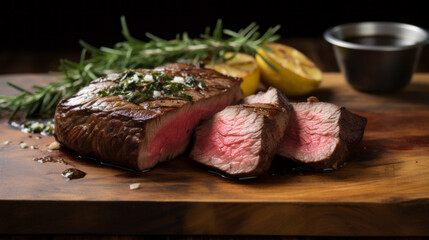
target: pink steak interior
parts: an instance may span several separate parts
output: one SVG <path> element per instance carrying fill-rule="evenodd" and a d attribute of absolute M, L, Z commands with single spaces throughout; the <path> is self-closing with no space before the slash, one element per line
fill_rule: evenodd
<path fill-rule="evenodd" d="M 148 143 L 147 154 L 146 167 L 150 167 L 156 164 L 161 157 L 168 155 L 168 159 L 174 158 L 185 150 L 190 140 L 190 137 L 195 128 L 202 119 L 207 119 L 217 112 L 223 109 L 230 101 L 230 99 L 226 98 L 221 101 L 214 102 L 207 106 L 194 106 L 190 109 L 186 110 L 183 109 L 173 117 L 162 124 L 162 125 Z"/>
<path fill-rule="evenodd" d="M 257 152 L 261 144 L 260 136 L 262 129 L 253 129 L 257 126 L 263 125 L 254 123 L 262 120 L 257 114 L 245 111 L 242 111 L 238 113 L 231 109 L 221 112 L 224 114 L 217 114 L 215 119 L 211 121 L 198 132 L 196 141 L 192 155 L 204 156 L 199 158 L 200 161 L 207 165 L 215 167 L 231 174 L 235 174 L 250 171 L 258 165 L 258 156 Z"/>
<path fill-rule="evenodd" d="M 279 151 L 280 155 L 297 159 L 300 159 L 307 162 L 322 160 L 333 152 L 338 141 L 338 124 L 335 124 L 336 118 L 329 116 L 313 109 L 305 109 L 301 110 L 297 110 L 291 117 Z"/>

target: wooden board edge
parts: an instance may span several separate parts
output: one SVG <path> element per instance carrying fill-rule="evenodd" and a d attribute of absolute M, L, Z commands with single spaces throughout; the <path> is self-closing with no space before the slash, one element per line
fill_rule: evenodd
<path fill-rule="evenodd" d="M 426 225 L 429 221 L 429 198 L 396 203 L 340 203 L 330 204 L 322 203 L 318 204 L 292 203 L 226 203 L 204 202 L 152 202 L 48 201 L 20 201 L 4 200 L 0 201 L 0 234 L 123 234 L 128 235 L 139 234 L 162 235 L 257 235 L 332 236 L 429 236 L 429 229 Z"/>

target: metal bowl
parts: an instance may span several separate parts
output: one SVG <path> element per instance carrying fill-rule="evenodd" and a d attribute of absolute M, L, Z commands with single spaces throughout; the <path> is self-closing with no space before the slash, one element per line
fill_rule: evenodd
<path fill-rule="evenodd" d="M 332 44 L 337 62 L 341 71 L 345 76 L 349 84 L 358 90 L 366 92 L 392 92 L 403 88 L 410 83 L 413 74 L 417 65 L 422 47 L 429 42 L 429 32 L 422 28 L 409 24 L 390 22 L 361 22 L 357 23 L 352 23 L 336 26 L 325 31 L 324 36 L 325 40 Z"/>

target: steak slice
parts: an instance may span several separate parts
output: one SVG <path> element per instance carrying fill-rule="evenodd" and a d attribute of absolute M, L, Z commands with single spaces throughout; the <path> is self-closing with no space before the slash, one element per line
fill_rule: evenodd
<path fill-rule="evenodd" d="M 189 89 L 183 91 L 193 99 L 189 100 L 177 97 L 165 96 L 154 99 L 149 99 L 139 104 L 128 102 L 117 96 L 100 97 L 99 91 L 118 84 L 112 80 L 118 79 L 119 74 L 111 74 L 94 81 L 88 86 L 83 88 L 76 94 L 69 98 L 62 100 L 57 106 L 55 116 L 55 138 L 66 147 L 80 154 L 98 159 L 103 162 L 138 170 L 150 169 L 160 162 L 172 159 L 185 152 L 188 146 L 192 132 L 201 119 L 206 119 L 227 106 L 238 102 L 242 96 L 240 87 L 241 79 L 225 76 L 213 70 L 201 68 L 187 64 L 170 64 L 150 70 L 135 70 L 140 73 L 163 72 L 171 77 L 178 76 L 184 77 L 189 76 L 205 83 L 206 89 Z"/>
<path fill-rule="evenodd" d="M 226 107 L 223 111 L 217 113 L 210 119 L 203 122 L 196 128 L 195 135 L 195 142 L 189 156 L 194 160 L 205 165 L 218 170 L 230 176 L 239 177 L 248 177 L 260 175 L 267 170 L 271 166 L 271 162 L 275 155 L 284 132 L 289 118 L 290 111 L 271 104 L 247 104 L 231 106 Z"/>
<path fill-rule="evenodd" d="M 345 159 L 353 146 L 362 140 L 367 119 L 349 111 L 345 107 L 340 107 L 330 103 L 320 102 L 315 98 L 309 98 L 308 102 L 292 103 L 294 110 L 284 137 L 279 149 L 278 154 L 282 156 L 299 162 L 313 168 L 332 168 L 336 169 Z"/>
<path fill-rule="evenodd" d="M 339 107 L 333 104 L 324 102 L 320 102 L 314 97 L 310 97 L 307 102 L 302 102 L 292 103 L 293 110 L 285 133 L 281 144 L 278 151 L 278 155 L 288 158 L 312 168 L 337 168 L 340 163 L 344 161 L 349 152 L 350 148 L 361 141 L 367 121 L 367 119 L 351 112 L 347 110 L 343 107 Z M 273 90 L 269 90 L 265 93 L 260 93 L 248 97 L 243 100 L 246 103 L 256 103 L 254 102 L 268 103 L 274 101 L 278 98 Z"/>

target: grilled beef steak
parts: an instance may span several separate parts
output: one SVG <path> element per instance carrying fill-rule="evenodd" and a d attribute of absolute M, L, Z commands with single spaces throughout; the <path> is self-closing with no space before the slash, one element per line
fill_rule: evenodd
<path fill-rule="evenodd" d="M 365 118 L 350 112 L 343 107 L 339 107 L 333 104 L 318 101 L 316 97 L 311 97 L 305 102 L 292 103 L 293 110 L 284 136 L 279 148 L 278 154 L 284 157 L 289 158 L 310 167 L 317 168 L 337 168 L 338 164 L 344 161 L 350 148 L 357 143 L 361 141 L 367 121 Z M 244 99 L 244 103 L 269 103 L 278 98 L 273 90 L 269 90 L 265 93 L 259 93 Z"/>
<path fill-rule="evenodd" d="M 279 105 L 254 103 L 256 104 L 246 104 L 231 106 L 216 114 L 210 119 L 203 122 L 196 128 L 195 135 L 195 143 L 191 151 L 190 156 L 193 160 L 232 176 L 241 177 L 246 177 L 260 175 L 271 166 L 271 162 L 277 152 L 279 144 L 283 136 L 288 122 L 290 111 L 286 98 L 281 100 L 287 102 L 278 102 Z"/>
<path fill-rule="evenodd" d="M 144 170 L 154 167 L 157 163 L 174 158 L 183 153 L 187 148 L 192 132 L 201 119 L 206 119 L 227 106 L 238 102 L 242 96 L 240 88 L 241 79 L 225 76 L 213 70 L 200 68 L 186 64 L 170 64 L 150 70 L 136 70 L 142 74 L 152 74 L 162 73 L 172 77 L 176 76 L 179 82 L 188 76 L 206 84 L 204 89 L 186 88 L 182 95 L 189 98 L 167 96 L 158 91 L 153 93 L 153 97 L 137 104 L 123 100 L 123 96 L 100 96 L 100 91 L 117 86 L 118 74 L 112 74 L 94 81 L 89 86 L 85 87 L 72 97 L 62 100 L 57 106 L 55 116 L 55 136 L 57 140 L 68 148 L 83 155 L 95 158 L 103 162 L 139 170 Z"/>
<path fill-rule="evenodd" d="M 367 119 L 351 112 L 342 107 L 337 106 L 329 103 L 315 101 L 314 99 L 307 102 L 297 103 L 292 103 L 294 111 L 292 115 L 282 143 L 277 154 L 305 164 L 310 167 L 317 168 L 337 168 L 340 163 L 344 161 L 351 147 L 361 141 L 367 121 Z"/>

